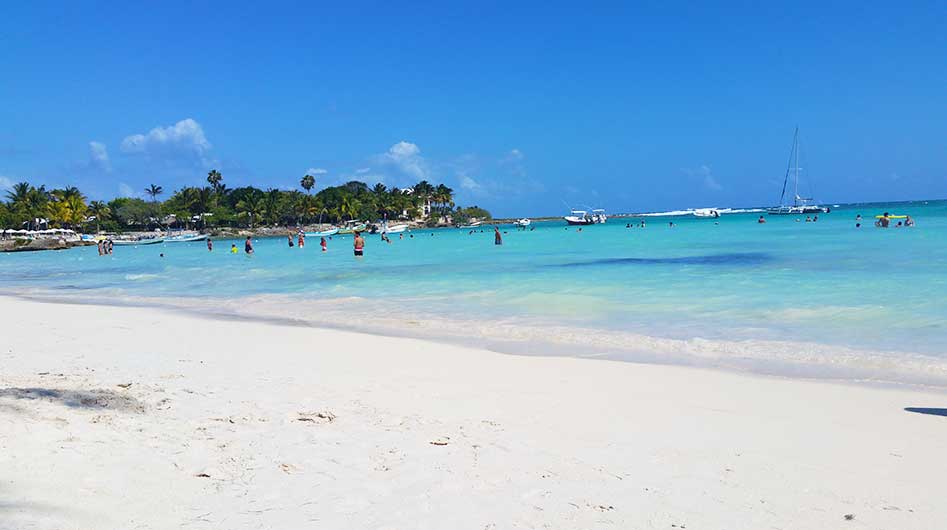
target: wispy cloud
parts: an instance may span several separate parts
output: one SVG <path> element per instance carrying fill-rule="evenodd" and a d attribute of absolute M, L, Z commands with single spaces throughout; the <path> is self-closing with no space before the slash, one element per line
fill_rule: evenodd
<path fill-rule="evenodd" d="M 141 194 L 137 194 L 131 186 L 124 182 L 120 182 L 118 188 L 119 197 L 137 197 Z"/>
<path fill-rule="evenodd" d="M 316 177 L 314 176 L 324 175 L 328 173 L 329 172 L 325 169 L 321 168 L 315 168 L 311 167 L 306 171 L 305 175 L 310 175 Z"/>
<path fill-rule="evenodd" d="M 459 183 L 462 188 L 473 192 L 480 191 L 482 187 L 476 180 L 469 176 L 465 174 L 461 174 L 459 177 Z"/>
<path fill-rule="evenodd" d="M 112 168 L 110 159 L 107 148 L 103 143 L 95 141 L 89 142 L 90 159 L 89 163 L 90 167 L 107 172 L 111 172 Z"/>
<path fill-rule="evenodd" d="M 12 189 L 14 182 L 12 178 L 5 176 L 0 175 L 0 190 L 4 190 L 4 191 Z"/>
<path fill-rule="evenodd" d="M 707 164 L 703 164 L 696 168 L 681 168 L 681 171 L 686 175 L 690 177 L 699 178 L 705 188 L 715 191 L 719 191 L 723 189 L 722 186 L 713 174 L 711 169 Z"/>

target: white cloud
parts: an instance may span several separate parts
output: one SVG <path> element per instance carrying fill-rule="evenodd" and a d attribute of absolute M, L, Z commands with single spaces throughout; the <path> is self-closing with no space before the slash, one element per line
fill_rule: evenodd
<path fill-rule="evenodd" d="M 401 141 L 391 146 L 388 151 L 379 157 L 382 162 L 393 165 L 406 175 L 419 180 L 425 180 L 429 178 L 429 171 L 427 162 L 420 154 L 420 149 L 416 144 L 405 141 Z"/>
<path fill-rule="evenodd" d="M 13 188 L 14 182 L 10 177 L 0 176 L 0 190 L 9 190 Z"/>
<path fill-rule="evenodd" d="M 145 134 L 134 134 L 126 137 L 121 143 L 120 148 L 123 153 L 134 155 L 141 155 L 151 159 L 159 159 L 198 162 L 202 165 L 209 165 L 216 161 L 207 160 L 206 156 L 212 147 L 206 137 L 200 124 L 191 118 L 187 118 L 167 127 L 156 127 Z"/>
<path fill-rule="evenodd" d="M 355 174 L 359 174 L 360 175 L 365 174 L 371 171 L 371 168 L 366 167 L 364 168 L 359 168 L 355 170 Z"/>
<path fill-rule="evenodd" d="M 722 186 L 714 176 L 711 169 L 708 165 L 704 164 L 696 168 L 682 168 L 681 171 L 689 177 L 699 177 L 701 180 L 703 185 L 708 189 L 716 191 L 722 190 Z"/>
<path fill-rule="evenodd" d="M 118 186 L 119 190 L 119 197 L 137 197 L 137 195 L 134 191 L 132 187 L 122 181 Z"/>
<path fill-rule="evenodd" d="M 308 175 L 315 176 L 327 174 L 329 172 L 325 169 L 321 168 L 312 168 L 312 167 L 308 169 L 304 175 Z"/>
<path fill-rule="evenodd" d="M 519 161 L 523 159 L 524 157 L 523 153 L 518 148 L 514 148 L 505 156 L 504 161 L 510 162 Z"/>
<path fill-rule="evenodd" d="M 474 179 L 467 175 L 461 174 L 459 177 L 459 182 L 461 187 L 467 190 L 474 191 L 480 190 L 482 186 Z"/>
<path fill-rule="evenodd" d="M 90 166 L 107 172 L 111 172 L 111 164 L 107 148 L 103 143 L 95 141 L 89 142 L 90 158 Z"/>

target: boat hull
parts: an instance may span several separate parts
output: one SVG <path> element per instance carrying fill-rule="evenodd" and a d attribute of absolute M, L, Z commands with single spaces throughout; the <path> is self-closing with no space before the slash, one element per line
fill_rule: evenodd
<path fill-rule="evenodd" d="M 150 245 L 157 244 L 165 242 L 165 238 L 154 238 L 150 239 L 138 240 L 133 241 L 129 240 L 113 240 L 112 244 L 116 246 L 127 246 Z"/>
<path fill-rule="evenodd" d="M 305 237 L 325 237 L 334 235 L 339 233 L 339 229 L 332 229 L 330 230 L 314 232 L 305 232 Z"/>
<path fill-rule="evenodd" d="M 178 237 L 170 237 L 165 239 L 165 242 L 170 243 L 179 243 L 201 241 L 207 240 L 209 236 L 205 234 L 198 234 L 198 235 Z"/>
<path fill-rule="evenodd" d="M 787 207 L 771 208 L 767 210 L 767 215 L 794 215 L 817 214 L 822 214 L 831 212 L 828 208 L 819 206 L 807 206 L 805 207 Z"/>

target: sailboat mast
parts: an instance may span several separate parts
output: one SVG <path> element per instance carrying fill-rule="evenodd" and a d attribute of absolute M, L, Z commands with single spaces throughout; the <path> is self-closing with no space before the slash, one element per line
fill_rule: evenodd
<path fill-rule="evenodd" d="M 794 204 L 797 204 L 799 196 L 798 188 L 799 180 L 799 171 L 800 171 L 798 159 L 799 159 L 798 131 L 798 125 L 795 130 L 794 137 L 794 144 L 793 148 L 795 155 L 795 161 L 794 163 L 795 167 L 794 200 Z"/>

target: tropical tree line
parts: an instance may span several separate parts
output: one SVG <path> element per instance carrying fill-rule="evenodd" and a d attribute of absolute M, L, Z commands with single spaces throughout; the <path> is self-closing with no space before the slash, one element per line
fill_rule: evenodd
<path fill-rule="evenodd" d="M 250 186 L 229 189 L 218 170 L 208 172 L 206 186 L 183 187 L 167 195 L 162 185 L 152 184 L 143 190 L 145 198 L 120 197 L 107 201 L 91 201 L 76 187 L 51 190 L 25 182 L 15 184 L 6 195 L 6 202 L 0 202 L 0 228 L 37 229 L 59 227 L 80 230 L 136 230 L 169 227 L 194 228 L 228 227 L 291 226 L 315 223 L 340 223 L 351 220 L 372 221 L 380 219 L 424 219 L 431 225 L 447 221 L 464 222 L 473 217 L 489 219 L 490 213 L 478 207 L 462 208 L 456 206 L 452 189 L 442 184 L 434 185 L 424 180 L 409 189 L 389 188 L 380 183 L 372 187 L 358 180 L 323 189 L 314 194 L 315 178 L 306 174 L 300 181 L 301 190 L 261 189 Z"/>

